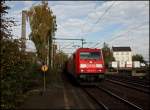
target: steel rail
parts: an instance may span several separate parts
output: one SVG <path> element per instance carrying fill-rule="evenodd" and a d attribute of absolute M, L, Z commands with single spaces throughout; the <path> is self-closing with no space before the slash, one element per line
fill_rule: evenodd
<path fill-rule="evenodd" d="M 150 93 L 149 88 L 148 90 L 144 90 L 139 88 L 132 85 L 129 85 L 123 82 L 116 81 L 108 79 L 104 79 L 107 81 L 117 84 L 130 88 L 137 90 L 142 92 L 150 94 L 148 93 Z M 147 88 L 146 87 L 146 89 L 147 89 Z"/>
<path fill-rule="evenodd" d="M 105 110 L 109 110 L 107 106 L 103 103 L 102 102 L 97 100 L 94 96 L 89 93 L 86 89 L 82 88 L 81 88 L 90 98 L 96 102 L 96 104 L 97 104 L 103 108 Z"/>
<path fill-rule="evenodd" d="M 106 89 L 102 87 L 96 86 L 96 88 L 97 88 L 104 91 L 105 92 L 110 95 L 124 102 L 125 103 L 126 103 L 132 107 L 133 107 L 139 110 L 144 110 L 142 108 L 132 103 L 127 100 L 124 99 L 117 95 Z"/>
<path fill-rule="evenodd" d="M 114 78 L 118 80 L 120 80 L 121 78 L 121 80 L 130 82 L 134 84 L 135 83 L 138 85 L 140 85 L 144 87 L 144 86 L 148 88 L 150 87 L 149 85 L 150 83 L 148 79 L 148 81 L 139 79 L 135 79 L 131 77 L 126 77 L 114 76 L 116 77 L 112 76 L 114 77 L 111 76 L 110 78 Z M 109 78 L 109 77 L 108 76 L 108 78 Z"/>
<path fill-rule="evenodd" d="M 138 83 L 135 81 L 128 81 L 127 83 L 134 85 L 136 85 L 146 88 L 150 88 L 150 86 L 141 84 L 142 83 Z M 124 79 L 123 82 L 125 81 Z"/>

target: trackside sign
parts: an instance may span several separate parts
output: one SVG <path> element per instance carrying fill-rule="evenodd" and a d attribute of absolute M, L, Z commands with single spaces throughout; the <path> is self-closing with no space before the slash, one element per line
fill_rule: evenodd
<path fill-rule="evenodd" d="M 43 65 L 41 68 L 42 71 L 45 72 L 48 70 L 48 66 L 47 65 Z"/>

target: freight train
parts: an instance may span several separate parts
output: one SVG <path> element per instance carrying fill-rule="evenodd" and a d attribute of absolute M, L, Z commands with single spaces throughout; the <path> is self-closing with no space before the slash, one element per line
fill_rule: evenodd
<path fill-rule="evenodd" d="M 103 55 L 102 50 L 100 49 L 94 48 L 96 49 L 90 48 L 79 48 L 71 55 L 66 64 L 66 68 L 67 72 L 73 76 L 76 80 L 76 81 L 80 83 L 80 84 L 85 82 L 86 83 L 90 82 L 91 83 L 100 82 L 103 78 L 104 80 L 105 70 Z"/>

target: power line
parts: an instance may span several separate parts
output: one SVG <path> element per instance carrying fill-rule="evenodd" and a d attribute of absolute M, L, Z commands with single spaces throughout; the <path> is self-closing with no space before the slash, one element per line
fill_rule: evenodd
<path fill-rule="evenodd" d="M 38 3 L 42 1 L 36 1 L 36 2 L 32 4 L 32 7 Z"/>
<path fill-rule="evenodd" d="M 101 17 L 94 23 L 96 25 L 103 17 L 112 7 L 114 5 L 115 1 L 104 11 L 105 12 L 101 15 L 103 16 L 99 16 Z M 83 33 L 83 28 L 81 30 L 81 33 Z M 83 26 L 81 27 L 84 27 L 85 24 L 83 24 Z M 92 26 L 90 30 L 93 29 Z M 61 35 L 56 35 L 59 36 L 63 36 Z M 68 36 L 71 37 L 75 37 L 73 36 Z M 96 5 L 95 8 L 96 10 Z M 88 16 L 88 15 L 87 14 L 87 16 Z"/>
<path fill-rule="evenodd" d="M 122 37 L 122 35 L 126 34 L 133 31 L 135 29 L 137 29 L 141 27 L 146 26 L 144 25 L 148 23 L 149 22 L 145 22 L 135 27 L 131 28 L 129 28 L 131 29 L 126 32 L 115 37 L 114 37 L 111 39 L 109 40 L 111 41 L 115 40 L 117 38 Z"/>
<path fill-rule="evenodd" d="M 105 15 L 112 7 L 114 5 L 115 1 L 104 11 L 104 12 L 98 19 L 94 24 L 95 26 L 98 22 L 99 24 L 100 19 L 101 21 L 102 19 Z M 92 32 L 94 28 L 95 27 L 92 27 L 88 30 L 92 30 L 89 32 Z"/>
<path fill-rule="evenodd" d="M 59 2 L 56 4 L 54 3 L 53 4 L 50 4 L 50 6 L 57 6 L 58 5 L 58 6 L 84 6 L 84 5 L 91 5 L 92 3 L 95 3 L 92 1 L 85 2 L 83 1 L 83 2 L 80 1 L 79 3 L 80 3 L 80 4 L 74 4 L 79 2 L 73 2 L 73 3 L 66 3 L 64 2 L 63 4 L 61 3 L 60 5 Z M 99 1 L 98 2 L 99 2 Z M 96 2 L 95 2 L 96 3 Z M 82 3 L 82 4 L 81 4 Z"/>
<path fill-rule="evenodd" d="M 95 13 L 96 7 L 96 5 L 95 5 L 93 13 L 94 11 Z M 81 30 L 81 33 L 83 33 L 83 27 Z M 86 23 L 85 23 L 81 26 L 84 27 Z M 87 17 L 85 18 L 88 18 L 88 14 Z"/>
<path fill-rule="evenodd" d="M 98 43 L 96 42 L 85 42 L 86 46 L 84 47 L 92 47 L 90 45 L 94 43 Z"/>
<path fill-rule="evenodd" d="M 115 1 L 104 11 L 104 12 L 98 19 L 94 24 L 95 26 L 98 22 L 99 24 L 99 21 L 103 20 L 102 19 L 105 15 L 112 7 L 114 5 Z M 94 27 L 91 27 L 89 30 L 91 33 L 93 31 Z M 81 31 L 83 34 L 83 29 L 82 27 L 82 31 Z M 82 25 L 84 26 L 86 24 Z M 90 31 L 90 30 L 91 30 L 92 31 Z"/>
<path fill-rule="evenodd" d="M 63 49 L 69 46 L 71 46 L 69 45 L 73 43 L 72 42 L 70 43 L 69 44 L 64 46 L 61 48 L 59 49 Z"/>
<path fill-rule="evenodd" d="M 102 19 L 107 12 L 111 9 L 115 2 L 115 0 L 105 11 L 102 15 L 103 16 L 99 16 L 101 17 L 94 23 L 96 24 Z"/>
<path fill-rule="evenodd" d="M 112 39 L 107 40 L 107 42 L 112 41 L 120 37 L 122 37 L 122 35 L 124 35 L 130 32 L 133 32 L 134 29 L 137 29 L 141 27 L 146 25 L 149 21 L 147 22 L 145 22 L 135 27 L 130 28 L 129 30 L 124 33 L 119 35 L 115 37 L 110 38 Z M 98 44 L 94 46 L 96 46 L 100 44 L 102 45 L 102 43 L 98 43 Z"/>
<path fill-rule="evenodd" d="M 114 4 L 114 1 L 105 11 L 103 14 L 95 23 L 96 25 L 101 19 L 102 21 L 103 16 L 111 9 Z M 92 28 L 91 27 L 92 30 L 91 31 L 94 29 Z M 96 43 L 96 45 L 97 45 L 97 44 Z"/>
<path fill-rule="evenodd" d="M 76 44 L 78 44 L 78 42 L 74 42 L 76 41 L 72 42 L 57 42 L 57 44 L 61 46 L 61 49 L 71 46 L 71 47 Z"/>
<path fill-rule="evenodd" d="M 97 46 L 100 42 L 97 42 L 93 47 Z"/>
<path fill-rule="evenodd" d="M 85 39 L 81 39 L 71 38 L 53 38 L 51 39 L 58 40 L 78 40 L 83 41 Z"/>
<path fill-rule="evenodd" d="M 76 36 L 66 35 L 61 34 L 63 35 L 54 35 L 56 36 L 60 36 L 63 37 L 61 36 L 70 37 L 78 37 L 80 36 Z"/>
<path fill-rule="evenodd" d="M 85 39 L 81 39 L 71 38 L 51 38 L 54 40 L 77 40 L 81 41 L 82 45 L 81 43 L 82 47 L 83 49 L 83 45 L 85 41 Z"/>

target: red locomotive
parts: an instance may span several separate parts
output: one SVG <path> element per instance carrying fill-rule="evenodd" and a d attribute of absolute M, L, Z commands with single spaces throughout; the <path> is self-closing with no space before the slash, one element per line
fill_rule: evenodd
<path fill-rule="evenodd" d="M 85 82 L 91 81 L 89 82 L 93 81 L 91 82 L 99 81 L 104 78 L 105 69 L 104 65 L 104 61 L 102 51 L 101 49 L 82 48 L 78 48 L 71 56 L 68 60 L 67 65 L 67 72 L 73 75 L 77 81 L 83 82 L 87 81 Z"/>

